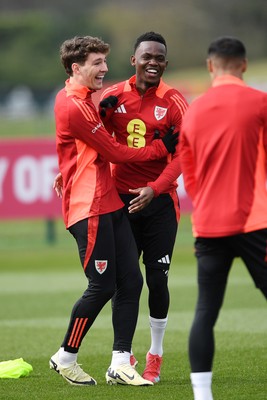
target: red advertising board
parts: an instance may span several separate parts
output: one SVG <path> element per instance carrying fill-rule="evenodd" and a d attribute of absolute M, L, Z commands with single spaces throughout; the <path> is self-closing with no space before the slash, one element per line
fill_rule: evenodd
<path fill-rule="evenodd" d="M 58 165 L 55 144 L 55 140 L 51 138 L 41 138 L 37 139 L 27 139 L 5 140 L 0 140 L 0 218 L 5 219 L 28 218 L 49 218 L 61 217 L 61 201 L 56 195 L 52 187 L 55 175 L 58 173 Z M 179 186 L 178 190 L 182 212 L 190 212 L 192 207 L 191 203 L 184 189 L 182 177 L 178 179 Z"/>
<path fill-rule="evenodd" d="M 61 201 L 56 195 L 52 187 L 53 181 L 55 176 L 58 172 L 58 164 L 54 139 L 45 138 L 43 139 L 27 139 L 5 140 L 0 141 L 0 219 L 25 218 L 53 218 L 61 216 Z"/>

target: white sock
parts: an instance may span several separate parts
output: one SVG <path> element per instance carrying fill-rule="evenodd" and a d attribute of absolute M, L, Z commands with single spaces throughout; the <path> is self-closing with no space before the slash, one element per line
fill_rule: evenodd
<path fill-rule="evenodd" d="M 119 365 L 126 364 L 130 364 L 130 353 L 125 351 L 112 351 L 112 354 L 111 367 L 114 368 L 118 367 Z"/>
<path fill-rule="evenodd" d="M 194 396 L 194 400 L 213 400 L 213 398 L 211 388 L 212 376 L 212 372 L 200 372 L 196 373 L 191 373 L 190 375 Z"/>
<path fill-rule="evenodd" d="M 163 352 L 163 340 L 167 323 L 168 317 L 167 317 L 163 319 L 157 319 L 150 316 L 149 317 L 150 328 L 151 334 L 151 346 L 149 352 L 154 355 L 157 355 L 162 356 Z"/>
<path fill-rule="evenodd" d="M 72 353 L 65 351 L 63 347 L 61 347 L 58 352 L 58 357 L 60 364 L 64 366 L 68 366 L 72 364 L 77 361 L 77 359 L 78 353 Z"/>

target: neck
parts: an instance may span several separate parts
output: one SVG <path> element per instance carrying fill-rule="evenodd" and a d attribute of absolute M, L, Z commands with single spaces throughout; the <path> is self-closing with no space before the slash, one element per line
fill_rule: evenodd
<path fill-rule="evenodd" d="M 136 79 L 136 87 L 139 93 L 142 94 L 146 93 L 147 90 L 152 87 L 158 87 L 160 82 L 159 82 L 156 84 L 150 84 L 146 82 L 141 82 Z"/>
<path fill-rule="evenodd" d="M 83 81 L 76 76 L 70 76 L 69 80 L 71 84 L 79 85 L 84 86 L 88 86 L 86 85 L 85 85 Z"/>
<path fill-rule="evenodd" d="M 242 71 L 238 70 L 224 70 L 226 69 L 221 70 L 217 69 L 218 70 L 215 70 L 210 73 L 212 81 L 218 77 L 220 77 L 226 75 L 230 75 L 240 79 L 243 80 L 243 75 Z"/>

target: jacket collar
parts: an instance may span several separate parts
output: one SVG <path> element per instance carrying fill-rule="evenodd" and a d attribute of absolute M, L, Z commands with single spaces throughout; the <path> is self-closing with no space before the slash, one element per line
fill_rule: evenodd
<path fill-rule="evenodd" d="M 136 75 L 131 76 L 126 82 L 126 89 L 130 90 L 133 89 L 137 90 L 136 83 Z M 160 77 L 160 81 L 158 86 L 153 86 L 147 89 L 146 93 L 154 93 L 158 90 L 161 89 L 162 85 L 165 85 Z"/>
<path fill-rule="evenodd" d="M 78 84 L 74 83 L 70 83 L 70 79 L 67 79 L 65 82 L 65 89 L 67 93 L 67 96 L 75 95 L 76 96 L 79 98 L 84 99 L 89 96 L 96 91 L 88 88 L 88 87 Z"/>
<path fill-rule="evenodd" d="M 225 85 L 234 84 L 242 86 L 246 86 L 246 83 L 241 79 L 232 75 L 228 74 L 224 75 L 222 75 L 215 78 L 212 83 L 212 87 L 216 87 L 218 86 Z"/>

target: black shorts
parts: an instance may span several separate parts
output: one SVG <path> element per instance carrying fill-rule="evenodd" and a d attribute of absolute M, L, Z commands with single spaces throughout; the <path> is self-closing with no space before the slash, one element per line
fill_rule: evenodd
<path fill-rule="evenodd" d="M 129 202 L 136 196 L 125 194 L 121 194 L 120 196 L 125 205 L 124 210 L 129 219 L 138 249 L 139 256 L 142 254 L 144 264 L 146 268 L 154 268 L 168 270 L 170 266 L 171 259 L 175 243 L 178 224 L 177 215 L 176 211 L 179 207 L 179 203 L 177 194 L 173 197 L 168 194 L 163 194 L 155 198 L 153 198 L 149 205 L 139 212 L 131 214 L 128 213 Z"/>
<path fill-rule="evenodd" d="M 243 260 L 254 282 L 256 287 L 267 293 L 267 229 L 264 229 L 231 236 L 216 238 L 206 238 L 200 237 L 196 238 L 195 245 L 196 256 L 198 260 L 198 279 L 199 283 L 226 283 L 229 272 L 234 258 L 239 257 Z"/>
<path fill-rule="evenodd" d="M 85 219 L 78 222 L 69 228 L 70 233 L 73 235 L 77 242 L 81 263 L 87 276 L 91 282 L 98 281 L 104 282 L 104 276 L 110 284 L 115 278 L 122 280 L 121 276 L 126 276 L 128 273 L 139 274 L 139 264 L 136 244 L 128 221 L 122 209 L 113 212 Z M 108 270 L 103 274 L 105 269 Z"/>

